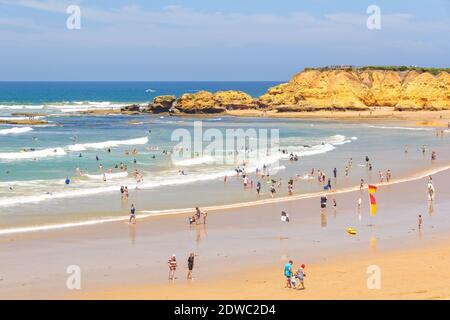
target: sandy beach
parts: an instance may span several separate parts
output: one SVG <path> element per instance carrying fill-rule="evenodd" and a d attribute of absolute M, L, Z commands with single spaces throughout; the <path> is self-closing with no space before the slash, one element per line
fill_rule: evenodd
<path fill-rule="evenodd" d="M 411 125 L 404 121 L 408 121 L 414 123 L 418 126 L 447 127 L 450 120 L 450 110 L 432 111 L 425 110 L 411 111 L 398 111 L 391 107 L 372 107 L 365 111 L 332 111 L 324 110 L 308 112 L 286 112 L 251 110 L 229 110 L 226 114 L 242 117 L 261 117 L 311 119 L 350 121 L 403 121 L 403 125 Z"/>
<path fill-rule="evenodd" d="M 233 275 L 207 281 L 192 281 L 188 283 L 183 280 L 181 284 L 149 285 L 110 288 L 106 291 L 82 294 L 76 298 L 91 299 L 171 299 L 192 300 L 263 299 L 297 300 L 352 299 L 450 299 L 450 291 L 448 285 L 450 278 L 448 271 L 450 267 L 450 243 L 436 244 L 423 248 L 411 250 L 396 250 L 391 252 L 364 254 L 359 254 L 308 266 L 306 271 L 305 290 L 301 289 L 294 290 L 283 287 L 283 279 L 280 266 L 266 267 L 259 267 L 244 269 Z M 379 266 L 381 271 L 381 289 L 368 289 L 367 284 L 369 276 L 367 268 L 374 265 Z"/>
<path fill-rule="evenodd" d="M 317 196 L 286 201 L 282 199 L 248 206 L 226 208 L 209 212 L 208 225 L 188 226 L 187 219 L 192 213 L 150 217 L 138 220 L 136 225 L 129 225 L 124 221 L 64 229 L 4 235 L 0 237 L 1 280 L 0 297 L 4 299 L 42 299 L 53 298 L 76 299 L 176 299 L 236 299 L 281 299 L 384 298 L 388 299 L 447 298 L 450 291 L 446 288 L 449 246 L 448 232 L 450 225 L 446 215 L 450 209 L 450 201 L 445 195 L 450 172 L 446 170 L 433 175 L 438 196 L 431 207 L 426 200 L 426 173 L 392 184 L 380 186 L 377 193 L 379 211 L 375 219 L 368 216 L 367 191 L 351 190 L 330 195 L 337 200 L 338 206 L 335 212 L 331 207 L 321 214 Z M 295 264 L 306 263 L 307 290 L 297 291 L 283 288 L 282 266 L 290 258 Z M 382 290 L 368 290 L 366 285 L 368 265 L 379 265 L 382 273 Z M 67 266 L 78 265 L 81 271 L 81 290 L 67 290 Z M 175 283 L 167 280 L 167 259 L 173 253 L 178 256 L 179 266 Z M 194 270 L 195 281 L 190 283 L 185 279 L 187 270 L 186 261 L 189 252 L 197 252 Z M 290 215 L 291 223 L 280 223 L 280 210 L 286 210 Z M 424 218 L 423 231 L 417 230 L 417 217 L 420 212 Z M 350 225 L 359 232 L 356 236 L 347 235 L 346 230 Z M 356 202 L 359 197 L 364 198 L 362 210 L 358 212 Z"/>

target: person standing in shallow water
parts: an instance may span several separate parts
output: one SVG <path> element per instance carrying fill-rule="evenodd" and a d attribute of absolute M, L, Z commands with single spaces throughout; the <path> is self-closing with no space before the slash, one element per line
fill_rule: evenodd
<path fill-rule="evenodd" d="M 261 187 L 261 183 L 259 180 L 256 185 L 256 190 L 258 197 L 260 194 Z"/>
<path fill-rule="evenodd" d="M 129 223 L 130 225 L 133 219 L 133 224 L 136 224 L 135 209 L 134 204 L 132 204 L 131 207 L 130 212 L 130 216 Z"/>

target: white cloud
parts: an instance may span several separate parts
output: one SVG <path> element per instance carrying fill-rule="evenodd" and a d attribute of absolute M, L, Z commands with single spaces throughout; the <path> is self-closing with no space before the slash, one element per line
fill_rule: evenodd
<path fill-rule="evenodd" d="M 128 46 L 132 49 L 147 48 L 171 48 L 175 49 L 221 47 L 242 47 L 256 45 L 316 46 L 320 48 L 329 48 L 330 52 L 336 47 L 357 51 L 362 47 L 372 46 L 378 50 L 391 50 L 392 46 L 400 50 L 411 50 L 422 52 L 432 49 L 436 51 L 449 50 L 447 38 L 450 33 L 450 23 L 446 21 L 419 21 L 409 14 L 396 14 L 382 15 L 382 30 L 371 31 L 366 28 L 367 14 L 338 13 L 316 16 L 306 12 L 293 12 L 289 14 L 254 14 L 211 12 L 204 12 L 180 6 L 167 6 L 159 10 L 149 10 L 133 5 L 110 9 L 100 9 L 79 1 L 82 15 L 82 30 L 70 31 L 65 28 L 65 19 L 61 18 L 61 27 L 56 29 L 54 23 L 47 25 L 45 20 L 35 19 L 33 23 L 26 24 L 31 30 L 26 34 L 17 32 L 12 28 L 0 31 L 0 36 L 4 44 L 25 44 L 32 46 L 54 45 L 71 47 L 120 46 Z M 0 3 L 59 14 L 65 17 L 66 4 L 60 1 L 8 0 L 0 0 Z M 20 19 L 8 22 L 10 26 L 21 25 Z"/>

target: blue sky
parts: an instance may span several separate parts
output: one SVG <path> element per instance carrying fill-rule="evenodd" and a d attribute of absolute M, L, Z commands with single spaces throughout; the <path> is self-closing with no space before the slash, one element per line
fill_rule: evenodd
<path fill-rule="evenodd" d="M 91 0 L 0 0 L 0 80 L 182 80 L 286 80 L 305 67 L 341 64 L 364 65 L 413 65 L 450 67 L 450 0 L 352 0 L 179 0 L 149 0 L 145 1 Z M 81 9 L 81 30 L 66 29 L 66 7 L 71 4 L 78 4 Z M 367 7 L 373 4 L 381 8 L 381 30 L 370 30 L 366 27 Z"/>

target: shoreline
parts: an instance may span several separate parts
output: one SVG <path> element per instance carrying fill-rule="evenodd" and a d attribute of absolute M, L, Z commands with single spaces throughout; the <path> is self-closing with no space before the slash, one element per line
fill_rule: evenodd
<path fill-rule="evenodd" d="M 320 197 L 323 195 L 335 195 L 353 192 L 360 190 L 359 185 L 338 189 L 331 192 L 325 191 L 278 197 L 252 201 L 202 207 L 202 211 L 216 211 L 267 205 Z M 0 230 L 0 237 L 17 234 L 48 231 L 98 225 L 109 223 L 125 222 L 129 220 L 129 216 L 107 218 L 96 220 L 92 220 L 68 223 L 26 227 L 18 227 Z M 422 179 L 428 176 L 444 172 L 450 169 L 450 164 L 434 168 L 424 169 L 413 174 L 402 178 L 393 178 L 390 182 L 376 183 L 371 184 L 377 187 L 395 185 L 401 183 L 410 182 Z M 155 217 L 162 217 L 187 214 L 194 212 L 194 207 L 192 208 L 169 209 L 163 210 L 141 210 L 137 212 L 136 217 L 139 221 Z M 363 190 L 367 190 L 367 185 L 365 185 Z"/>
<path fill-rule="evenodd" d="M 104 109 L 95 109 L 89 110 L 45 115 L 48 117 L 92 116 L 115 116 L 119 115 L 130 116 L 144 116 L 146 115 L 158 117 L 173 117 L 204 119 L 222 117 L 224 116 L 250 118 L 284 119 L 321 120 L 328 121 L 332 120 L 341 121 L 367 121 L 374 122 L 379 121 L 400 122 L 409 121 L 414 122 L 414 126 L 432 127 L 441 128 L 448 127 L 450 120 L 450 110 L 427 110 L 405 111 L 394 110 L 394 107 L 370 107 L 366 110 L 357 111 L 353 110 L 325 110 L 309 111 L 287 112 L 279 112 L 275 110 L 254 109 L 228 110 L 218 113 L 175 113 L 171 114 L 166 112 L 156 113 L 122 110 L 118 108 Z"/>

